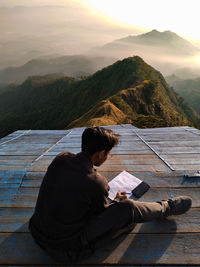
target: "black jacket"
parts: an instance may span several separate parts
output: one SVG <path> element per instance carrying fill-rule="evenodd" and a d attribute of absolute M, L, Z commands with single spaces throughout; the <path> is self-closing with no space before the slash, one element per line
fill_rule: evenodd
<path fill-rule="evenodd" d="M 29 223 L 29 228 L 36 242 L 40 244 L 43 247 L 49 247 L 58 249 L 67 248 L 75 249 L 80 244 L 79 239 L 82 231 L 90 218 L 101 213 L 106 208 L 108 204 L 107 200 L 109 187 L 106 178 L 96 172 L 90 159 L 86 153 L 82 152 L 76 155 L 69 152 L 63 152 L 56 157 L 49 166 L 41 185 L 34 213 Z"/>

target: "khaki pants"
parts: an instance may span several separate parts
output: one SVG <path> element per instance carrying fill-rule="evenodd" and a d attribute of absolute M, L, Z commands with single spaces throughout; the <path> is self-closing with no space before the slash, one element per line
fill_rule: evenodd
<path fill-rule="evenodd" d="M 132 229 L 135 223 L 141 223 L 164 218 L 166 212 L 169 208 L 167 201 L 153 202 L 140 202 L 127 199 L 119 202 L 113 202 L 100 214 L 91 218 L 82 233 L 80 239 L 81 245 L 83 249 L 80 251 L 55 251 L 50 249 L 46 249 L 49 254 L 58 260 L 62 262 L 77 262 L 79 259 L 84 258 L 92 254 L 95 250 L 95 249 L 99 248 L 114 237 L 117 236 L 118 232 L 122 233 Z"/>

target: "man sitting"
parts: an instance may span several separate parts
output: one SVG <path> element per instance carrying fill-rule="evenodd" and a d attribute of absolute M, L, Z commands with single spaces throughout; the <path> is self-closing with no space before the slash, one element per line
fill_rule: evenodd
<path fill-rule="evenodd" d="M 82 151 L 76 155 L 69 152 L 63 152 L 56 156 L 56 157 L 49 166 L 42 183 L 40 189 L 34 213 L 29 223 L 29 229 L 36 243 L 40 245 L 50 255 L 60 261 L 67 262 L 74 262 L 87 255 L 88 252 L 92 252 L 107 239 L 111 239 L 119 233 L 131 228 L 136 223 L 146 222 L 156 219 L 164 218 L 170 215 L 181 214 L 185 212 L 191 207 L 192 201 L 190 197 L 182 196 L 157 202 L 141 202 L 128 199 L 128 195 L 121 191 L 118 192 L 114 201 L 109 202 L 107 198 L 109 190 L 109 186 L 106 179 L 95 170 L 93 166 L 100 166 L 107 158 L 113 147 L 117 145 L 120 137 L 110 130 L 100 127 L 91 127 L 85 129 L 82 135 Z"/>

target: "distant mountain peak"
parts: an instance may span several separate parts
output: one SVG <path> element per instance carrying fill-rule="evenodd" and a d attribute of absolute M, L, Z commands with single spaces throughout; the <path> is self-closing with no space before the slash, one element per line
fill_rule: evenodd
<path fill-rule="evenodd" d="M 165 31 L 159 31 L 155 29 L 151 31 L 138 35 L 130 35 L 126 37 L 119 39 L 107 44 L 102 47 L 103 51 L 111 54 L 116 54 L 123 55 L 127 56 L 132 53 L 137 54 L 143 56 L 147 54 L 152 54 L 156 53 L 157 55 L 180 56 L 184 56 L 184 57 L 196 55 L 200 53 L 200 50 L 188 41 L 177 34 L 169 30 Z M 154 58 L 150 61 L 154 62 Z"/>
<path fill-rule="evenodd" d="M 135 37 L 140 38 L 150 38 L 159 39 L 160 41 L 163 40 L 167 39 L 168 41 L 173 40 L 182 40 L 183 42 L 187 42 L 186 40 L 181 37 L 177 34 L 169 30 L 165 31 L 159 31 L 155 29 L 151 31 L 137 36 Z"/>

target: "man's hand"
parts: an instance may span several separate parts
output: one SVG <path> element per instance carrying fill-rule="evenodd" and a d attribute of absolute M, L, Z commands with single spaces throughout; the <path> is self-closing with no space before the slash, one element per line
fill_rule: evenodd
<path fill-rule="evenodd" d="M 116 195 L 115 199 L 113 200 L 120 201 L 124 199 L 128 199 L 128 196 L 125 191 L 121 191 L 119 190 Z"/>

